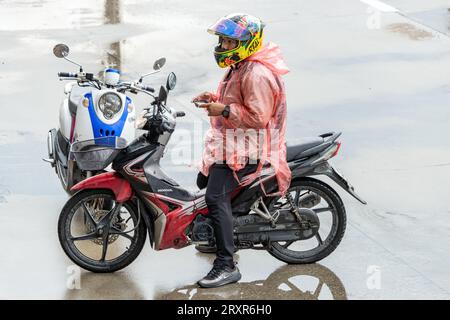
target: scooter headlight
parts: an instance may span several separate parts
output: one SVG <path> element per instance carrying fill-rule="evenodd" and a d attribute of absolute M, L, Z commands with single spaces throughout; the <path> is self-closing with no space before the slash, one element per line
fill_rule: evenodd
<path fill-rule="evenodd" d="M 103 113 L 104 117 L 109 120 L 113 118 L 121 109 L 122 107 L 122 101 L 120 97 L 116 94 L 114 93 L 107 93 L 103 95 L 102 95 L 99 100 L 98 105 L 99 110 Z"/>

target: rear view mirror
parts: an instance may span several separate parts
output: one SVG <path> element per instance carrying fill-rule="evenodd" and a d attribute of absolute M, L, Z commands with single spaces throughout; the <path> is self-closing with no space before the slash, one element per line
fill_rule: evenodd
<path fill-rule="evenodd" d="M 69 53 L 69 48 L 67 45 L 63 44 L 58 44 L 53 48 L 53 52 L 56 57 L 61 58 L 65 58 Z"/>
<path fill-rule="evenodd" d="M 165 65 L 166 61 L 166 58 L 163 57 L 155 61 L 153 67 L 154 71 L 153 72 L 142 75 L 138 81 L 140 83 L 142 83 L 143 78 L 147 77 L 148 76 L 159 72 L 161 68 Z"/>
<path fill-rule="evenodd" d="M 155 62 L 153 66 L 153 68 L 155 71 L 160 69 L 164 66 L 166 62 L 166 58 L 164 57 L 163 57 L 159 59 L 155 61 Z"/>

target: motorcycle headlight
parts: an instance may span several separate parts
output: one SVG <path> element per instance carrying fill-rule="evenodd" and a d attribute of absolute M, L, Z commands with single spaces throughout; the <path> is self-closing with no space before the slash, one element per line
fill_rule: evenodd
<path fill-rule="evenodd" d="M 99 110 L 101 111 L 106 119 L 111 119 L 121 110 L 122 104 L 121 98 L 116 94 L 114 93 L 107 93 L 103 95 L 102 95 L 99 100 L 98 105 Z"/>

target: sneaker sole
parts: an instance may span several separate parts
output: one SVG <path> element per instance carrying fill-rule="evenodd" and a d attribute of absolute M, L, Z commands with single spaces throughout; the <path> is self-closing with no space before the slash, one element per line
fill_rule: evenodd
<path fill-rule="evenodd" d="M 202 253 L 216 253 L 217 251 L 216 247 L 213 247 L 205 246 L 198 245 L 194 247 L 196 250 Z M 234 252 L 235 254 L 238 250 L 239 252 L 239 249 L 235 249 Z"/>

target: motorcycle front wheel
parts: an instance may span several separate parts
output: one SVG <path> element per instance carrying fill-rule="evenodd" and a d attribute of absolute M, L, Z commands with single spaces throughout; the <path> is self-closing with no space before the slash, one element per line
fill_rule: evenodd
<path fill-rule="evenodd" d="M 140 217 L 137 208 L 131 200 L 120 205 L 115 200 L 114 194 L 108 190 L 83 190 L 72 196 L 63 208 L 59 217 L 58 226 L 59 241 L 64 251 L 73 262 L 82 268 L 93 272 L 106 273 L 114 272 L 124 268 L 135 260 L 144 246 L 146 238 L 146 227 L 142 217 Z"/>

